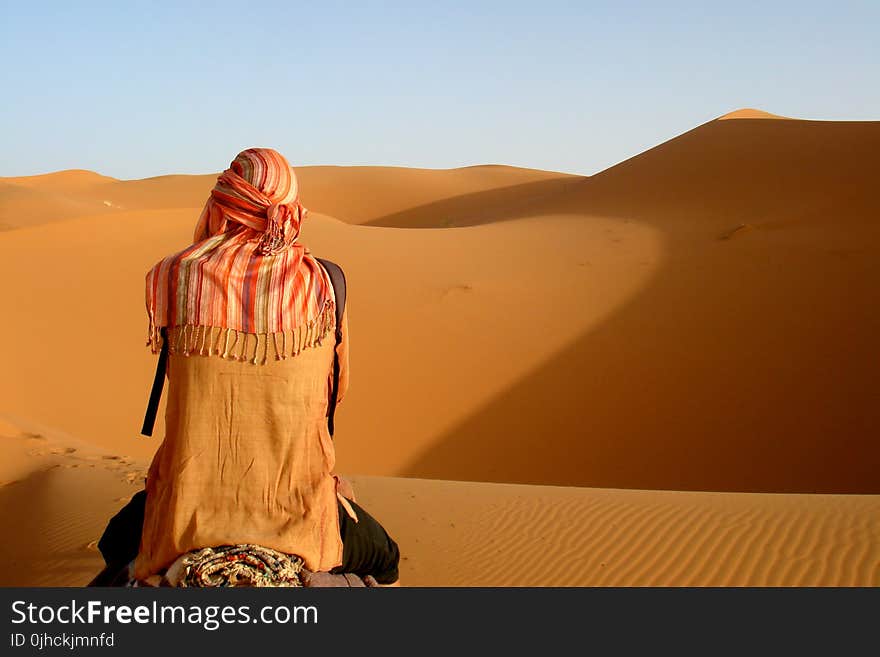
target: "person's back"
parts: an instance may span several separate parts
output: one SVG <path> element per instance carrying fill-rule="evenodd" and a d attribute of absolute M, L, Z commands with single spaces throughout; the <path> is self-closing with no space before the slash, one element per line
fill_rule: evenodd
<path fill-rule="evenodd" d="M 326 424 L 336 355 L 340 366 L 337 402 L 345 393 L 348 381 L 347 320 L 343 315 L 342 340 L 337 345 L 335 295 L 328 273 L 297 239 L 305 211 L 297 200 L 296 178 L 283 156 L 268 148 L 244 150 L 221 176 L 199 220 L 194 245 L 159 262 L 147 275 L 147 305 L 150 318 L 150 343 L 157 352 L 165 339 L 169 353 L 166 435 L 149 468 L 143 532 L 133 574 L 140 580 L 162 571 L 183 554 L 203 547 L 249 543 L 300 556 L 310 571 L 343 570 L 373 577 L 386 585 L 397 580 L 398 547 L 365 511 L 338 495 L 334 467 L 336 452 Z"/>
<path fill-rule="evenodd" d="M 328 339 L 321 345 L 305 350 L 297 357 L 254 366 L 251 362 L 172 355 L 169 359 L 165 440 L 153 461 L 148 476 L 148 501 L 136 576 L 145 577 L 159 571 L 179 555 L 201 547 L 240 543 L 253 543 L 301 556 L 311 571 L 329 570 L 341 564 L 342 544 L 338 525 L 336 487 L 333 473 L 335 453 L 326 425 L 327 372 L 332 365 L 334 342 Z"/>

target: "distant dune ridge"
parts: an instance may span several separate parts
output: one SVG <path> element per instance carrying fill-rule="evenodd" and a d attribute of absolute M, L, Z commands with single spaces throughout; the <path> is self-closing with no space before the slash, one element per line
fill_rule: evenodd
<path fill-rule="evenodd" d="M 781 116 L 763 111 L 758 109 L 748 108 L 742 108 L 718 117 L 718 120 L 739 119 L 776 119 L 793 120 L 788 117 Z"/>
<path fill-rule="evenodd" d="M 876 339 L 880 331 L 880 197 L 875 192 L 880 123 L 800 121 L 745 108 L 720 117 L 591 177 L 493 165 L 440 170 L 387 167 L 297 167 L 304 203 L 312 212 L 302 236 L 314 253 L 342 263 L 348 277 L 353 360 L 351 392 L 337 413 L 339 471 L 357 474 L 364 498 L 404 541 L 404 579 L 416 584 L 880 584 L 880 458 Z M 157 259 L 186 246 L 216 175 L 168 175 L 129 182 L 79 170 L 0 180 L 0 292 L 9 313 L 0 327 L 5 376 L 0 379 L 1 521 L 52 534 L 38 560 L 26 564 L 25 543 L 6 545 L 0 583 L 83 583 L 100 560 L 91 543 L 111 510 L 134 491 L 163 430 L 160 422 L 154 440 L 136 437 L 155 361 L 145 348 L 144 274 Z M 540 573 L 529 572 L 519 556 L 538 553 L 549 544 Z M 72 509 L 61 492 L 82 489 L 89 504 Z M 472 568 L 454 571 L 448 560 L 463 552 L 477 560 Z M 479 540 L 486 523 L 494 528 L 493 546 Z M 39 502 L 40 515 L 21 511 Z"/>
<path fill-rule="evenodd" d="M 314 211 L 335 217 L 348 223 L 400 227 L 430 227 L 433 222 L 444 228 L 446 217 L 429 208 L 440 201 L 453 202 L 461 196 L 485 194 L 482 198 L 458 203 L 458 211 L 492 209 L 492 204 L 509 206 L 519 200 L 558 191 L 561 182 L 579 180 L 578 176 L 495 165 L 437 170 L 361 166 L 347 167 L 325 166 L 296 167 L 304 204 Z M 109 211 L 134 211 L 202 207 L 216 180 L 217 174 L 199 175 L 169 175 L 137 180 L 118 180 L 87 171 L 69 170 L 45 175 L 0 179 L 0 213 L 4 230 L 90 216 Z M 470 219 L 482 223 L 491 220 L 473 212 Z"/>

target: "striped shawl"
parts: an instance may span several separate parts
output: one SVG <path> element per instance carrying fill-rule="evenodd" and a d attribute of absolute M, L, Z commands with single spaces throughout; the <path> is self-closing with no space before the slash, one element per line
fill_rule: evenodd
<path fill-rule="evenodd" d="M 213 355 L 258 363 L 270 358 L 280 359 L 298 354 L 302 349 L 318 344 L 335 325 L 335 298 L 327 272 L 298 240 L 301 224 L 307 213 L 298 200 L 297 180 L 285 157 L 273 150 L 252 148 L 242 152 L 220 176 L 200 216 L 192 245 L 158 262 L 146 276 L 146 301 L 149 320 L 148 344 L 156 354 L 163 343 L 161 329 L 165 328 L 170 353 Z"/>

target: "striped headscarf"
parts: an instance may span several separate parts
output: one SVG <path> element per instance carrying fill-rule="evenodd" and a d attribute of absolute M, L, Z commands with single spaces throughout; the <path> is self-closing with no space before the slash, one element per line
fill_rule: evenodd
<path fill-rule="evenodd" d="M 296 177 L 286 158 L 273 149 L 253 148 L 240 153 L 219 177 L 198 221 L 192 246 L 157 263 L 146 276 L 146 299 L 150 325 L 148 343 L 156 353 L 161 345 L 160 329 L 166 327 L 170 353 L 213 355 L 262 363 L 271 355 L 278 359 L 297 354 L 304 348 L 318 344 L 335 323 L 335 303 L 332 286 L 325 270 L 298 241 L 301 224 L 307 213 L 299 201 Z"/>

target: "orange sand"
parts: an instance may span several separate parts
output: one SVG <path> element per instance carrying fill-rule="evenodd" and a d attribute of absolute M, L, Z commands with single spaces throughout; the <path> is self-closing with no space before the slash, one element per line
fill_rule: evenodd
<path fill-rule="evenodd" d="M 402 548 L 401 579 L 408 586 L 827 586 L 880 585 L 880 497 L 873 495 L 814 495 L 678 492 L 541 486 L 377 477 L 352 477 L 359 502 L 380 517 Z M 78 586 L 86 584 L 103 566 L 96 544 L 106 521 L 139 487 L 147 463 L 82 446 L 68 437 L 31 430 L 26 435 L 8 422 L 0 425 L 0 524 L 16 528 L 0 546 L 0 585 L 47 586 Z"/>
<path fill-rule="evenodd" d="M 741 109 L 589 178 L 499 166 L 436 171 L 380 167 L 305 167 L 298 170 L 304 202 L 312 211 L 302 237 L 315 253 L 341 262 L 349 278 L 353 386 L 337 417 L 339 470 L 356 474 L 362 501 L 400 537 L 406 557 L 402 574 L 409 584 L 880 584 L 879 432 L 875 345 L 880 323 L 876 292 L 880 276 L 880 199 L 874 191 L 874 158 L 880 144 L 880 122 L 802 122 Z M 0 292 L 7 310 L 0 334 L 5 349 L 0 394 L 2 468 L 0 494 L 0 524 L 23 528 L 0 551 L 7 559 L 0 583 L 82 584 L 101 561 L 92 546 L 107 518 L 134 489 L 159 439 L 136 437 L 155 362 L 147 350 L 142 276 L 155 260 L 185 246 L 215 176 L 169 176 L 122 182 L 83 170 L 0 180 Z M 547 561 L 537 572 L 521 559 L 537 554 Z M 455 554 L 474 555 L 466 569 L 450 563 Z M 50 538 L 29 559 L 25 555 L 43 532 Z M 479 544 L 489 526 L 498 548 Z"/>

